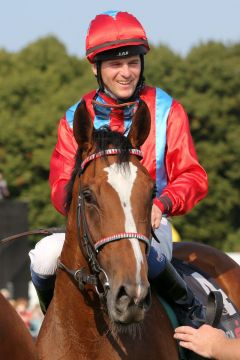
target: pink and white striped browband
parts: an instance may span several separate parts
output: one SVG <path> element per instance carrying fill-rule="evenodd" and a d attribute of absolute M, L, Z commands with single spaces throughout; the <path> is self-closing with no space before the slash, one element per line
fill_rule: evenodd
<path fill-rule="evenodd" d="M 121 150 L 119 149 L 108 149 L 101 151 L 97 153 L 92 154 L 89 156 L 82 162 L 81 166 L 82 172 L 86 166 L 89 162 L 93 160 L 104 156 L 105 155 L 116 155 L 121 153 Z M 141 150 L 137 149 L 129 149 L 129 153 L 133 155 L 135 155 L 142 158 L 143 156 Z"/>
<path fill-rule="evenodd" d="M 96 252 L 98 252 L 99 248 L 104 245 L 111 242 L 121 239 L 130 238 L 135 238 L 146 243 L 148 249 L 148 251 L 151 245 L 151 241 L 144 235 L 139 233 L 131 233 L 127 232 L 125 233 L 121 233 L 117 234 L 104 238 L 100 240 L 96 243 L 94 245 Z"/>

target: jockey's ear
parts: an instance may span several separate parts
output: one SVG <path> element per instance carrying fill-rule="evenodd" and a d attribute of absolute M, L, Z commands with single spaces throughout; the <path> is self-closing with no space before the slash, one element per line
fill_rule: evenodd
<path fill-rule="evenodd" d="M 85 101 L 81 100 L 76 110 L 74 115 L 73 128 L 73 132 L 75 139 L 78 144 L 80 149 L 84 152 L 88 153 L 91 149 L 93 145 L 93 123 L 91 119 L 87 110 Z"/>
<path fill-rule="evenodd" d="M 134 148 L 138 148 L 144 143 L 148 136 L 150 131 L 151 123 L 150 111 L 149 111 L 148 107 L 145 102 L 141 100 L 139 103 L 138 109 L 137 110 L 133 117 L 132 123 L 128 136 L 128 138 Z"/>

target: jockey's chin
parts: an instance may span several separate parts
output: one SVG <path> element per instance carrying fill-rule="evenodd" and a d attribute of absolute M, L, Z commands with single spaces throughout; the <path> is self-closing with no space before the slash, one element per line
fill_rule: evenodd
<path fill-rule="evenodd" d="M 110 89 L 109 89 L 106 87 L 105 87 L 108 93 L 114 98 L 119 100 L 123 102 L 129 100 L 127 99 L 131 98 L 134 93 L 136 88 L 135 83 L 134 86 L 129 84 L 128 85 L 118 84 L 115 86 Z"/>

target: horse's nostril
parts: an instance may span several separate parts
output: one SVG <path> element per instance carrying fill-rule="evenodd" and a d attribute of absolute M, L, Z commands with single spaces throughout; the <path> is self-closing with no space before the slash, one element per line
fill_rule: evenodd
<path fill-rule="evenodd" d="M 134 304 L 140 308 L 143 308 L 144 310 L 148 310 L 151 304 L 151 291 L 150 287 L 142 288 L 140 290 L 134 286 L 121 286 L 118 291 L 116 298 L 116 302 L 121 306 L 121 305 L 125 304 L 125 306 Z"/>
<path fill-rule="evenodd" d="M 125 287 L 123 286 L 122 285 L 119 289 L 118 294 L 117 292 L 115 307 L 116 311 L 120 313 L 126 312 L 128 307 L 129 307 L 129 303 L 131 302 L 131 299 L 127 293 Z"/>
<path fill-rule="evenodd" d="M 124 286 L 121 286 L 119 289 L 117 296 L 117 300 L 122 299 L 120 298 L 127 297 L 128 296 Z"/>
<path fill-rule="evenodd" d="M 151 294 L 150 287 L 147 285 L 124 284 L 118 288 L 115 299 L 113 312 L 113 316 L 118 322 L 125 323 L 130 323 L 134 322 L 135 323 L 142 322 L 144 317 L 145 312 L 149 309 L 151 302 Z"/>

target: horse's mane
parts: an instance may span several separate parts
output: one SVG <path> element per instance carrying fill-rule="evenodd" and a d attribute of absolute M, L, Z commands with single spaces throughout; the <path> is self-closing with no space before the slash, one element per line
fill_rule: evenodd
<path fill-rule="evenodd" d="M 108 126 L 104 126 L 98 129 L 94 129 L 93 134 L 93 141 L 95 145 L 95 152 L 102 151 L 111 148 L 109 147 L 120 149 L 121 153 L 115 156 L 119 164 L 126 164 L 129 160 L 129 151 L 132 147 L 131 143 L 125 135 L 115 131 L 112 131 Z M 70 179 L 66 187 L 66 195 L 65 208 L 68 213 L 70 206 L 72 199 L 72 194 L 75 178 L 79 172 L 82 161 L 82 150 L 78 148 L 75 158 L 75 165 Z"/>

